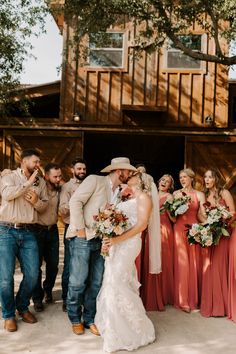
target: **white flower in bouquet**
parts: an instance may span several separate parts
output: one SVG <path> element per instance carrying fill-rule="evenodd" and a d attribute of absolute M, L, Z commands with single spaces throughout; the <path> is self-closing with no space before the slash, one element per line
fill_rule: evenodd
<path fill-rule="evenodd" d="M 184 214 L 188 209 L 189 208 L 188 204 L 184 204 L 180 206 L 175 210 L 175 216 Z"/>

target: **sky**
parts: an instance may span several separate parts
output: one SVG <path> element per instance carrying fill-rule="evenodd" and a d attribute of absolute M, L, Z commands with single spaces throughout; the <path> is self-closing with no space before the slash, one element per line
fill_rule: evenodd
<path fill-rule="evenodd" d="M 34 48 L 31 53 L 37 58 L 29 58 L 25 61 L 24 66 L 25 67 L 24 72 L 21 76 L 20 80 L 22 84 L 40 84 L 60 80 L 61 72 L 58 75 L 58 67 L 60 67 L 62 58 L 62 43 L 63 39 L 55 22 L 52 16 L 48 14 L 46 21 L 46 29 L 47 33 L 41 35 L 37 38 L 35 37 L 31 37 L 31 42 Z"/>
<path fill-rule="evenodd" d="M 58 75 L 58 67 L 60 67 L 62 58 L 62 45 L 63 39 L 55 22 L 52 16 L 48 14 L 46 21 L 46 29 L 47 33 L 42 35 L 38 38 L 32 37 L 31 42 L 34 48 L 31 53 L 37 58 L 30 58 L 25 61 L 25 71 L 21 76 L 21 80 L 20 80 L 22 84 L 40 84 L 60 80 L 61 72 Z M 229 71 L 229 77 L 232 79 L 236 79 L 236 64 L 234 68 Z"/>

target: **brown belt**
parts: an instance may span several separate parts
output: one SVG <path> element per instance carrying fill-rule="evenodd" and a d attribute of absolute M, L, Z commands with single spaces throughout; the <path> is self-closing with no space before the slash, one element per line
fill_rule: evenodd
<path fill-rule="evenodd" d="M 34 224 L 22 223 L 16 223 L 4 222 L 0 222 L 0 226 L 5 226 L 11 228 L 19 229 L 24 228 L 24 229 L 31 228 L 35 225 Z"/>

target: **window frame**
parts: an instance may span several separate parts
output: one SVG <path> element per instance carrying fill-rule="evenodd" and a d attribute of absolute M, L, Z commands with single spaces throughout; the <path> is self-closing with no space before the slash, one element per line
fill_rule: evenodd
<path fill-rule="evenodd" d="M 104 50 L 109 52 L 109 50 L 116 51 L 121 51 L 122 53 L 122 66 L 104 66 L 94 65 L 90 65 L 89 60 L 89 55 L 90 57 L 89 50 L 90 52 L 89 43 L 89 35 L 88 38 L 88 61 L 84 67 L 84 68 L 88 70 L 105 71 L 126 71 L 127 63 L 127 33 L 126 31 L 118 30 L 108 30 L 106 33 L 110 34 L 115 33 L 122 34 L 123 36 L 123 44 L 122 48 L 112 48 L 114 47 L 107 48 L 101 47 L 97 48 L 93 48 L 94 51 Z"/>
<path fill-rule="evenodd" d="M 173 47 L 172 46 L 171 50 L 167 48 L 167 45 L 164 49 L 164 67 L 162 71 L 165 72 L 181 72 L 185 73 L 189 72 L 194 73 L 198 73 L 205 72 L 206 70 L 206 62 L 202 61 L 200 62 L 200 66 L 199 68 L 181 67 L 168 67 L 168 54 L 170 51 L 173 52 L 180 52 L 182 51 Z M 205 33 L 191 33 L 182 35 L 182 33 L 181 36 L 191 36 L 189 35 L 197 36 L 201 36 L 201 51 L 206 52 L 207 40 L 207 34 Z"/>

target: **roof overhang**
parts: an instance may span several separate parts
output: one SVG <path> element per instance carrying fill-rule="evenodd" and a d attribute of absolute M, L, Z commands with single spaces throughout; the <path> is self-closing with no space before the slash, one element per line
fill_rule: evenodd
<path fill-rule="evenodd" d="M 51 12 L 53 16 L 55 21 L 61 32 L 62 32 L 64 21 L 64 10 L 65 0 L 49 0 L 49 6 L 51 10 Z"/>

